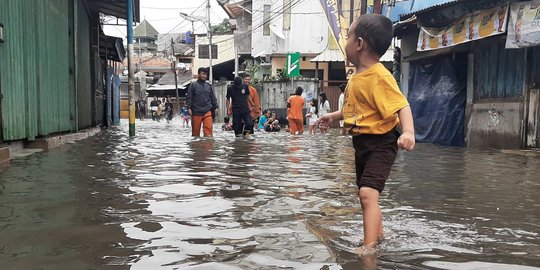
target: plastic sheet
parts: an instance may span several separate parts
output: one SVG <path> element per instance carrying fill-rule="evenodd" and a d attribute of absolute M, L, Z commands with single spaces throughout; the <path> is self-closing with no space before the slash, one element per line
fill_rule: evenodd
<path fill-rule="evenodd" d="M 456 61 L 449 56 L 428 59 L 411 63 L 408 99 L 411 106 L 415 121 L 415 127 L 416 139 L 419 142 L 430 143 L 449 146 L 464 146 L 464 120 L 466 101 L 466 80 L 467 72 L 466 58 L 461 61 Z"/>

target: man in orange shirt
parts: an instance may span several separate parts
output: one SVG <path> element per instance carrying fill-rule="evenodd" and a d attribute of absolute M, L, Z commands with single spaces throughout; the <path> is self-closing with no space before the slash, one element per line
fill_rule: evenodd
<path fill-rule="evenodd" d="M 288 108 L 287 113 L 288 111 L 288 118 L 290 131 L 291 135 L 295 135 L 298 131 L 298 135 L 302 135 L 304 130 L 303 119 L 303 114 L 302 110 L 304 106 L 304 98 L 301 97 L 303 90 L 300 86 L 296 90 L 294 95 L 290 97 L 287 103 Z"/>
<path fill-rule="evenodd" d="M 248 103 L 251 113 L 252 120 L 254 120 L 260 117 L 262 112 L 260 102 L 259 96 L 257 91 L 251 84 L 251 76 L 247 73 L 244 77 L 244 83 L 248 85 L 249 87 L 249 96 Z"/>

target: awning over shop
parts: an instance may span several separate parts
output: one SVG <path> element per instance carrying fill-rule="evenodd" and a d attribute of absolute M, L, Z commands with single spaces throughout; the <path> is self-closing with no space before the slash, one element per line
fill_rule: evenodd
<path fill-rule="evenodd" d="M 114 37 L 112 36 L 100 35 L 99 40 L 100 48 L 99 46 L 100 52 L 100 57 L 106 58 L 106 59 L 118 62 L 122 62 L 125 58 L 126 54 L 123 44 L 122 38 Z"/>
<path fill-rule="evenodd" d="M 310 62 L 344 62 L 345 60 L 343 56 L 343 55 L 339 49 L 327 49 L 312 59 L 311 58 Z"/>
<path fill-rule="evenodd" d="M 108 15 L 127 20 L 127 0 L 91 0 L 90 3 L 94 7 L 95 11 Z M 133 19 L 136 22 L 140 22 L 140 0 L 133 0 L 133 5 L 134 9 L 133 14 L 134 14 Z"/>

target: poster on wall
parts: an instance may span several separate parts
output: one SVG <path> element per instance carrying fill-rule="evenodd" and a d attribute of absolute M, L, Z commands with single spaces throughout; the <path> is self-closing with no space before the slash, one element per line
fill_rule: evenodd
<path fill-rule="evenodd" d="M 536 46 L 540 45 L 540 0 L 534 0 L 536 1 L 521 2 L 512 4 L 510 10 L 510 16 L 508 24 L 508 33 L 506 47 L 510 49 Z"/>
<path fill-rule="evenodd" d="M 508 11 L 509 3 L 489 9 L 483 10 L 468 14 L 457 20 L 447 27 L 442 29 L 429 28 L 421 27 L 417 47 L 417 51 L 425 51 L 445 48 L 472 41 L 500 34 L 505 33 L 508 20 Z"/>

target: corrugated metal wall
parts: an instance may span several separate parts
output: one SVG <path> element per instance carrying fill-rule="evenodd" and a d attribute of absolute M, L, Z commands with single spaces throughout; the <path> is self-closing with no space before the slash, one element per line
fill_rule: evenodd
<path fill-rule="evenodd" d="M 81 0 L 75 2 L 75 16 L 76 32 L 75 34 L 76 40 L 75 44 L 76 52 L 77 85 L 77 97 L 78 119 L 79 128 L 86 128 L 92 126 L 92 102 L 94 97 L 91 82 L 92 78 L 91 67 L 91 53 L 90 48 L 91 42 L 90 23 L 88 17 L 88 15 Z"/>
<path fill-rule="evenodd" d="M 2 83 L 2 94 L 3 140 L 12 140 L 28 138 L 32 139 L 37 136 L 70 130 L 69 69 L 67 52 L 69 51 L 68 26 L 68 1 L 48 0 L 37 1 L 27 0 L 2 0 L 0 8 L 0 20 L 4 25 L 5 43 L 0 44 L 0 65 L 2 69 L 0 76 Z"/>
<path fill-rule="evenodd" d="M 522 96 L 525 79 L 525 49 L 514 49 L 516 50 L 505 49 L 505 43 L 503 39 L 484 46 L 480 46 L 475 49 L 475 88 L 479 99 L 513 98 Z"/>

